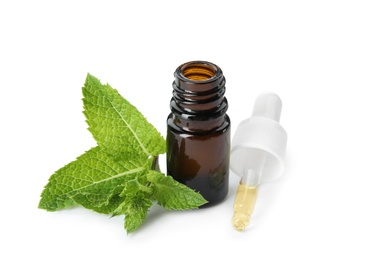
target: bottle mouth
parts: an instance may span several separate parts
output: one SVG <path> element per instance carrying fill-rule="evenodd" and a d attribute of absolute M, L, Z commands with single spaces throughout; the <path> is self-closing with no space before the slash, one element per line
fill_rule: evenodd
<path fill-rule="evenodd" d="M 209 62 L 199 61 L 192 61 L 194 62 L 189 62 L 184 64 L 179 67 L 179 74 L 185 79 L 190 81 L 199 82 L 205 82 L 213 80 L 217 74 L 220 70 L 218 66 Z"/>

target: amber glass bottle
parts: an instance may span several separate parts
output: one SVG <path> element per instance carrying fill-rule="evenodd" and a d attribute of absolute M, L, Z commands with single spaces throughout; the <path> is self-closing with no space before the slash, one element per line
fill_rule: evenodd
<path fill-rule="evenodd" d="M 208 202 L 204 207 L 211 206 L 220 202 L 225 198 L 228 192 L 229 172 L 230 137 L 230 119 L 226 113 L 228 105 L 225 95 L 225 78 L 220 68 L 213 63 L 202 61 L 193 61 L 181 65 L 177 68 L 174 74 L 175 79 L 173 83 L 173 96 L 170 103 L 171 112 L 167 120 L 167 174 L 171 176 L 178 181 L 201 193 Z"/>

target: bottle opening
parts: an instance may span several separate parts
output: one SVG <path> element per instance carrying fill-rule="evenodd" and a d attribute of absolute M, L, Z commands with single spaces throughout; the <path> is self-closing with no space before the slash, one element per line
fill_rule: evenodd
<path fill-rule="evenodd" d="M 196 81 L 205 81 L 211 79 L 215 74 L 217 70 L 214 66 L 208 64 L 200 63 L 189 63 L 182 67 L 181 71 L 183 76 L 188 79 Z"/>

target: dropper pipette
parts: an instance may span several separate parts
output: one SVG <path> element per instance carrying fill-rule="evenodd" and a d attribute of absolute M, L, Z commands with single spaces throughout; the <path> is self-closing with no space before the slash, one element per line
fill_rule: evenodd
<path fill-rule="evenodd" d="M 287 136 L 286 132 L 279 123 L 280 116 L 282 105 L 280 98 L 274 93 L 266 93 L 259 96 L 255 101 L 252 116 L 240 123 L 233 138 L 232 145 L 230 166 L 233 172 L 241 177 L 234 201 L 234 214 L 232 220 L 232 224 L 235 229 L 242 232 L 249 225 L 251 216 L 254 210 L 260 184 L 264 182 L 278 178 L 283 171 L 283 159 L 286 148 Z"/>

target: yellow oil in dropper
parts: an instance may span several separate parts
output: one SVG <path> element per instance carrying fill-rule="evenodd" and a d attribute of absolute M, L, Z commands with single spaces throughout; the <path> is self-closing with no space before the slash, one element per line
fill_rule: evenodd
<path fill-rule="evenodd" d="M 263 167 L 265 162 L 265 155 L 261 155 L 253 161 L 254 165 L 254 169 L 249 168 L 244 170 L 242 177 L 238 186 L 233 206 L 234 210 L 234 214 L 232 220 L 232 224 L 234 228 L 238 231 L 244 231 L 249 224 L 251 216 L 254 210 L 255 205 L 258 194 L 259 186 L 262 174 Z"/>
<path fill-rule="evenodd" d="M 232 220 L 232 224 L 234 228 L 238 231 L 244 231 L 250 222 L 250 218 L 253 212 L 258 193 L 258 186 L 247 186 L 244 184 L 240 183 L 237 190 L 235 199 L 234 204 L 234 214 Z"/>

